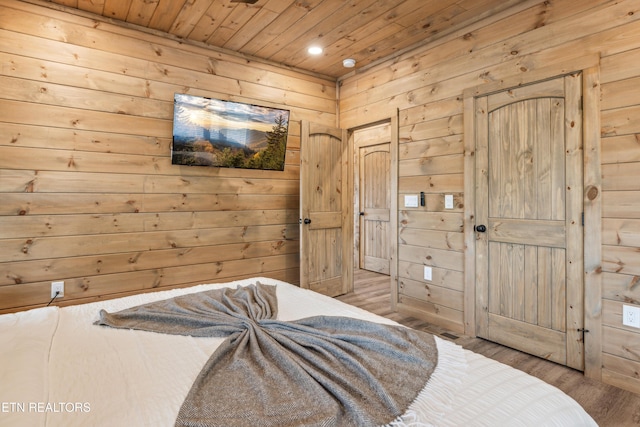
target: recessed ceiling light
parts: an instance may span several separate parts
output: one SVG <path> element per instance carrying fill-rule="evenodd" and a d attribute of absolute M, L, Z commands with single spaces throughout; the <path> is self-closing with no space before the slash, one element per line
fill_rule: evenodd
<path fill-rule="evenodd" d="M 323 49 L 321 47 L 317 46 L 312 46 L 308 48 L 308 53 L 314 55 L 318 55 L 322 53 L 323 51 Z"/>
<path fill-rule="evenodd" d="M 352 68 L 354 67 L 356 63 L 355 59 L 351 58 L 348 58 L 343 60 L 343 66 L 346 68 Z"/>

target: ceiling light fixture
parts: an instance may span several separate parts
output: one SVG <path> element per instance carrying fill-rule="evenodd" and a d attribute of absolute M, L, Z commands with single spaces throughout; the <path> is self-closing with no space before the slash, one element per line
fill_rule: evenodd
<path fill-rule="evenodd" d="M 312 46 L 308 48 L 308 53 L 314 55 L 320 55 L 323 51 L 323 49 L 321 47 L 317 46 Z"/>
<path fill-rule="evenodd" d="M 343 60 L 343 66 L 346 68 L 352 68 L 354 67 L 356 63 L 355 59 L 351 58 L 348 58 Z"/>

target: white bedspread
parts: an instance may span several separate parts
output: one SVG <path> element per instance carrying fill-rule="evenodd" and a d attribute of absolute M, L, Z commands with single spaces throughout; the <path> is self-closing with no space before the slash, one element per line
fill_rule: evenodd
<path fill-rule="evenodd" d="M 60 309 L 53 307 L 0 316 L 0 426 L 172 426 L 180 407 L 194 380 L 221 339 L 169 335 L 138 331 L 112 329 L 93 325 L 101 308 L 111 312 L 153 301 L 219 287 L 245 285 L 259 279 L 262 283 L 278 285 L 279 320 L 292 320 L 315 315 L 348 316 L 383 323 L 394 322 L 336 300 L 272 279 L 258 278 L 221 285 L 203 285 L 190 288 L 145 294 Z M 436 337 L 439 353 L 439 363 L 429 382 L 405 417 L 407 422 L 416 421 L 415 426 L 591 426 L 596 424 L 575 401 L 558 389 L 520 371 L 465 350 L 454 344 Z"/>

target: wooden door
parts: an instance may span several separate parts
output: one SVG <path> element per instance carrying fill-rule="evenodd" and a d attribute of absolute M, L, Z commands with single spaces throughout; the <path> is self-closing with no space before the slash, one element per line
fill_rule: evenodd
<path fill-rule="evenodd" d="M 582 164 L 581 74 L 574 74 L 490 95 L 476 99 L 476 196 L 477 335 L 488 339 L 580 370 L 584 369 L 583 316 L 583 295 Z"/>
<path fill-rule="evenodd" d="M 390 275 L 390 203 L 390 142 L 376 143 L 376 139 L 369 139 L 368 142 L 359 143 L 359 176 L 360 242 L 359 246 L 360 268 Z M 387 135 L 387 141 L 391 135 Z"/>
<path fill-rule="evenodd" d="M 346 131 L 303 121 L 301 131 L 300 212 L 300 243 L 301 265 L 300 280 L 301 286 L 330 296 L 334 296 L 346 293 L 352 289 L 353 265 L 353 205 L 350 201 L 350 179 L 349 156 L 350 150 Z"/>

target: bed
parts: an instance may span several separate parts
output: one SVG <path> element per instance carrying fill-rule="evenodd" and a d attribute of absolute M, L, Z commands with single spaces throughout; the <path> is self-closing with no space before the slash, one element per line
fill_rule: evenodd
<path fill-rule="evenodd" d="M 289 321 L 324 315 L 347 317 L 388 325 L 394 322 L 328 297 L 273 279 L 256 278 L 232 282 L 142 294 L 105 301 L 61 308 L 49 307 L 0 316 L 0 426 L 174 426 L 178 413 L 196 378 L 213 353 L 226 339 L 221 337 L 196 337 L 108 327 L 96 325 L 101 310 L 113 312 L 179 296 L 226 288 L 237 289 L 259 282 L 274 287 L 278 302 L 278 320 Z M 589 426 L 597 424 L 574 400 L 556 388 L 522 372 L 466 350 L 446 340 L 435 337 L 437 364 L 429 379 L 402 417 L 393 421 L 390 425 L 439 426 Z"/>

